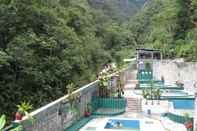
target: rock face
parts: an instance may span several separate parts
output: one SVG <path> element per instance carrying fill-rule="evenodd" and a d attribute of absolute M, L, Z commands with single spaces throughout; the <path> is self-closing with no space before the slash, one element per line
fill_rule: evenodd
<path fill-rule="evenodd" d="M 129 20 L 131 17 L 132 16 L 145 4 L 148 0 L 89 0 L 89 2 L 94 8 L 103 10 L 105 14 L 112 18 L 112 19 L 117 20 L 121 22 Z"/>

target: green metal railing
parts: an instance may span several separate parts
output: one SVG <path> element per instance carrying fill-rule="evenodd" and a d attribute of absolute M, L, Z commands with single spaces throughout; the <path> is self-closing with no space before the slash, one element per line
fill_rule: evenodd
<path fill-rule="evenodd" d="M 137 78 L 139 81 L 143 80 L 147 81 L 145 80 L 152 80 L 153 78 L 153 74 L 152 70 L 139 70 L 137 74 Z"/>
<path fill-rule="evenodd" d="M 171 113 L 166 113 L 165 116 L 167 117 L 171 120 L 177 123 L 184 124 L 189 121 L 191 121 L 193 124 L 193 118 L 187 118 L 187 119 L 183 116 L 178 115 Z M 193 131 L 193 129 L 188 130 L 191 131 Z"/>
<path fill-rule="evenodd" d="M 126 104 L 126 99 L 124 98 L 105 98 L 93 97 L 92 100 L 92 105 L 93 115 L 117 115 L 125 112 Z"/>

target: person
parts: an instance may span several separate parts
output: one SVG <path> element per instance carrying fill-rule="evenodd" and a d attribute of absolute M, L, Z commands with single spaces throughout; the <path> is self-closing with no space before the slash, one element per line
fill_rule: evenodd
<path fill-rule="evenodd" d="M 121 128 L 122 126 L 122 124 L 118 121 L 115 126 L 115 128 Z"/>

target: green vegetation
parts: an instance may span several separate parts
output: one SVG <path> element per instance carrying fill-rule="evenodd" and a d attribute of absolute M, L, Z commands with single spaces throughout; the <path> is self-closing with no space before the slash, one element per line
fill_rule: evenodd
<path fill-rule="evenodd" d="M 144 6 L 145 0 L 132 1 L 130 0 L 41 0 L 0 0 L 0 80 L 0 104 L 1 102 L 0 114 L 5 114 L 10 122 L 13 117 L 15 112 L 17 111 L 16 104 L 22 101 L 28 101 L 33 104 L 35 108 L 42 106 L 64 95 L 65 93 L 65 86 L 72 82 L 77 88 L 96 79 L 97 74 L 106 63 L 115 62 L 121 66 L 122 59 L 134 56 L 135 54 L 134 49 L 138 47 L 157 48 L 161 49 L 166 58 L 184 57 L 187 61 L 197 61 L 197 4 L 196 0 L 151 0 Z M 142 5 L 144 7 L 133 17 L 132 17 Z"/>
<path fill-rule="evenodd" d="M 128 21 L 131 17 L 131 16 L 135 15 L 135 14 L 138 10 L 147 0 L 87 0 L 90 2 L 91 6 L 98 10 L 102 10 L 106 16 L 111 18 L 113 20 L 117 21 L 119 23 L 124 23 L 124 24 L 128 22 Z"/>
<path fill-rule="evenodd" d="M 102 10 L 91 7 L 88 0 L 6 0 L 0 0 L 0 73 L 0 104 L 1 102 L 0 114 L 6 114 L 9 122 L 17 110 L 16 105 L 22 101 L 29 101 L 37 108 L 46 104 L 64 95 L 65 91 L 65 86 L 73 82 L 77 88 L 96 79 L 96 75 L 106 63 L 112 62 L 112 61 L 120 63 L 124 57 L 130 55 L 130 49 L 128 48 L 129 31 L 123 29 L 123 25 L 118 24 L 115 20 L 108 18 L 107 16 Z"/>
<path fill-rule="evenodd" d="M 150 95 L 148 90 L 147 89 L 143 89 L 142 91 L 142 95 L 145 100 L 147 101 L 145 103 L 147 106 L 148 102 L 148 98 Z"/>
<path fill-rule="evenodd" d="M 22 102 L 21 104 L 17 105 L 18 109 L 18 112 L 20 112 L 22 116 L 23 115 L 28 115 L 29 113 L 28 114 L 29 110 L 33 109 L 33 105 L 28 102 Z"/>
<path fill-rule="evenodd" d="M 2 131 L 2 130 L 4 127 L 6 123 L 6 119 L 5 115 L 2 115 L 0 118 L 0 131 Z"/>
<path fill-rule="evenodd" d="M 73 93 L 75 88 L 74 89 L 74 84 L 72 83 L 67 85 L 67 89 L 68 93 L 66 94 L 68 94 L 68 98 L 67 99 L 69 103 L 70 107 L 69 105 L 70 109 L 71 114 L 72 113 L 76 113 L 77 111 L 76 102 L 77 104 L 78 97 L 81 97 L 79 96 L 78 95 Z"/>
<path fill-rule="evenodd" d="M 196 0 L 151 0 L 136 16 L 130 21 L 129 28 L 132 33 L 134 37 L 135 42 L 137 45 L 137 47 L 141 47 L 161 49 L 163 53 L 165 58 L 171 58 L 182 57 L 189 61 L 196 61 L 197 59 L 197 21 L 197 4 Z"/>
<path fill-rule="evenodd" d="M 156 103 L 159 104 L 160 104 L 160 98 L 162 94 L 161 90 L 158 88 L 155 90 L 155 95 L 158 102 Z"/>

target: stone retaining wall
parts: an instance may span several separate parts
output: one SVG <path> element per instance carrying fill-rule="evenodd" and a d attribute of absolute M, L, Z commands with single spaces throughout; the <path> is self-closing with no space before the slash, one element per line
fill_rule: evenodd
<path fill-rule="evenodd" d="M 96 95 L 98 88 L 98 81 L 99 83 L 98 79 L 97 81 L 91 83 L 75 91 L 79 97 L 77 107 L 81 113 L 82 114 L 77 114 L 70 113 L 69 108 L 69 103 L 67 102 L 65 102 L 65 100 L 68 96 L 68 95 L 61 98 L 31 113 L 31 114 L 35 120 L 25 120 L 21 122 L 22 125 L 24 129 L 24 131 L 62 131 L 66 128 L 70 126 L 72 123 L 76 121 L 77 117 L 79 117 L 83 116 L 83 113 L 86 105 L 91 102 L 91 97 L 95 95 Z"/>
<path fill-rule="evenodd" d="M 153 75 L 155 78 L 156 79 L 161 79 L 161 76 L 164 76 L 165 82 L 168 84 L 173 84 L 178 80 L 179 80 L 184 83 L 184 86 L 186 90 L 194 92 L 194 86 L 196 81 L 196 87 L 197 85 L 197 63 L 187 62 L 179 62 L 171 60 L 163 60 L 161 61 L 154 61 L 153 64 Z"/>
<path fill-rule="evenodd" d="M 157 79 L 161 79 L 161 76 L 164 76 L 165 80 L 165 81 L 167 84 L 171 84 L 175 83 L 175 81 L 179 80 L 183 82 L 184 84 L 185 89 L 194 93 L 197 92 L 197 62 L 187 62 L 179 61 L 181 62 L 169 60 L 163 60 L 161 61 L 154 61 L 153 64 L 153 76 Z M 197 131 L 197 99 L 195 101 L 195 107 L 194 124 L 194 131 Z M 195 88 L 195 84 L 196 82 L 196 86 Z M 197 97 L 197 93 L 196 96 Z"/>

